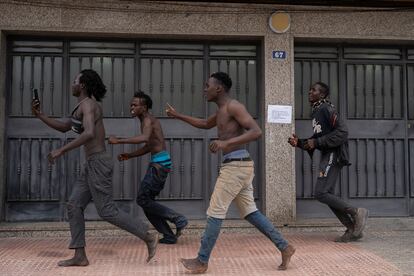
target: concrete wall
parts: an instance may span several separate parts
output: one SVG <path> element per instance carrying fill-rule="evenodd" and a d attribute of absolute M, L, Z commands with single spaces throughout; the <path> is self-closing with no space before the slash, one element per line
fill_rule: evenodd
<path fill-rule="evenodd" d="M 265 94 L 262 112 L 264 119 L 269 104 L 294 105 L 294 82 L 293 69 L 294 57 L 293 48 L 295 38 L 330 41 L 348 41 L 352 39 L 362 39 L 366 41 L 414 41 L 414 12 L 350 12 L 345 9 L 323 11 L 312 8 L 303 8 L 299 11 L 289 7 L 278 7 L 274 5 L 255 5 L 193 4 L 146 4 L 115 1 L 110 4 L 106 1 L 58 1 L 54 0 L 44 1 L 39 0 L 20 3 L 0 3 L 0 30 L 9 34 L 53 35 L 114 37 L 193 38 L 219 38 L 233 40 L 240 38 L 259 39 L 263 41 L 263 85 Z M 273 220 L 284 224 L 295 220 L 295 191 L 294 150 L 287 146 L 286 139 L 294 130 L 294 124 L 288 125 L 270 124 L 266 121 L 264 126 L 265 142 L 265 182 L 262 187 L 265 192 L 265 212 Z M 286 34 L 276 34 L 271 32 L 267 24 L 269 15 L 278 8 L 288 11 L 291 16 L 291 28 Z M 1 52 L 0 72 L 0 107 L 3 111 L 5 94 L 4 75 L 5 37 L 1 36 Z M 287 52 L 287 60 L 272 60 L 272 50 L 283 50 Z M 4 111 L 0 116 L 0 135 L 1 151 L 4 147 Z M 4 163 L 0 161 L 1 174 L 4 170 Z"/>

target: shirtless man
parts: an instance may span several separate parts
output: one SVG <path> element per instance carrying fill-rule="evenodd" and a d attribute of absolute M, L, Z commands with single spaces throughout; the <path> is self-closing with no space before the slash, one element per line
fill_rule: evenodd
<path fill-rule="evenodd" d="M 204 92 L 209 102 L 215 102 L 218 108 L 215 114 L 206 119 L 200 119 L 178 113 L 174 108 L 168 105 L 166 111 L 169 116 L 174 117 L 188 123 L 197 128 L 210 129 L 217 126 L 218 132 L 218 140 L 213 141 L 208 148 L 213 154 L 221 150 L 223 154 L 223 160 L 207 213 L 207 224 L 201 241 L 201 245 L 197 257 L 193 259 L 180 259 L 186 269 L 193 273 L 203 273 L 207 271 L 210 255 L 220 232 L 220 228 L 232 201 L 235 201 L 242 217 L 252 224 L 272 241 L 281 252 L 282 256 L 282 262 L 278 268 L 280 270 L 286 270 L 292 256 L 296 249 L 286 241 L 271 223 L 257 208 L 254 201 L 252 181 L 254 176 L 254 164 L 248 152 L 244 149 L 244 145 L 259 138 L 263 132 L 246 109 L 244 105 L 229 96 L 229 91 L 232 85 L 232 81 L 226 73 L 218 72 L 211 75 L 205 86 Z"/>
<path fill-rule="evenodd" d="M 159 240 L 160 243 L 169 244 L 175 244 L 183 229 L 187 226 L 188 222 L 186 218 L 182 215 L 177 213 L 173 210 L 156 202 L 155 199 L 163 189 L 169 172 L 171 168 L 171 159 L 169 154 L 166 150 L 166 146 L 162 129 L 159 120 L 152 115 L 149 111 L 152 107 L 152 100 L 148 95 L 141 91 L 135 93 L 130 104 L 130 112 L 133 117 L 138 117 L 141 123 L 141 135 L 134 137 L 122 139 L 112 136 L 108 139 L 110 144 L 137 144 L 144 143 L 145 145 L 136 151 L 129 153 L 123 153 L 118 156 L 119 161 L 129 160 L 129 158 L 141 156 L 151 152 L 151 159 L 145 176 L 141 183 L 137 198 L 137 203 L 143 208 L 145 215 L 158 232 L 163 234 L 163 238 Z M 167 222 L 168 220 L 176 225 L 176 234 L 173 233 Z"/>
<path fill-rule="evenodd" d="M 71 234 L 70 249 L 76 249 L 73 258 L 59 262 L 58 266 L 85 266 L 89 264 L 85 250 L 85 228 L 84 211 L 87 205 L 92 199 L 100 216 L 105 220 L 129 232 L 143 240 L 147 244 L 148 254 L 147 262 L 155 255 L 158 238 L 158 233 L 152 234 L 148 232 L 148 225 L 142 221 L 129 215 L 118 208 L 113 200 L 113 185 L 112 181 L 113 169 L 112 157 L 106 152 L 105 143 L 105 132 L 101 105 L 98 104 L 106 93 L 106 88 L 100 77 L 95 71 L 88 69 L 80 72 L 76 77 L 72 86 L 72 95 L 78 98 L 78 102 L 71 115 L 71 119 L 61 120 L 56 120 L 47 116 L 41 111 L 39 100 L 32 100 L 32 113 L 50 127 L 62 132 L 72 130 L 80 135 L 77 138 L 60 148 L 51 151 L 48 155 L 49 162 L 53 163 L 58 158 L 69 151 L 84 145 L 86 160 L 81 176 L 74 185 L 71 195 L 67 204 L 67 208 Z"/>

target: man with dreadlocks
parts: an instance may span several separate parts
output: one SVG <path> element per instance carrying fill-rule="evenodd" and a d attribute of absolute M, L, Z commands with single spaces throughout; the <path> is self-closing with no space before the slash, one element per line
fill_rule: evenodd
<path fill-rule="evenodd" d="M 348 139 L 348 131 L 346 126 L 343 121 L 339 118 L 338 114 L 334 107 L 327 98 L 329 94 L 329 88 L 324 82 L 316 82 L 310 89 L 308 93 L 309 101 L 312 106 L 312 124 L 314 135 L 308 139 L 299 139 L 294 133 L 288 140 L 289 144 L 307 151 L 311 157 L 315 149 L 321 150 L 321 159 L 319 167 L 319 174 L 315 188 L 314 194 L 316 199 L 322 203 L 327 204 L 340 221 L 346 228 L 346 232 L 334 241 L 345 242 L 356 241 L 362 237 L 368 216 L 368 210 L 364 208 L 357 208 L 352 206 L 335 195 L 334 193 L 336 181 L 343 166 L 349 166 Z"/>
<path fill-rule="evenodd" d="M 39 100 L 35 99 L 32 103 L 32 113 L 49 126 L 61 132 L 72 130 L 80 136 L 60 148 L 51 151 L 48 155 L 49 162 L 53 164 L 55 160 L 67 152 L 84 145 L 86 161 L 81 175 L 74 185 L 67 206 L 71 235 L 70 249 L 76 249 L 73 258 L 59 262 L 58 266 L 85 266 L 89 264 L 85 250 L 85 228 L 84 211 L 88 203 L 93 199 L 99 215 L 105 220 L 129 232 L 143 240 L 146 244 L 148 249 L 147 263 L 155 254 L 158 241 L 158 233 L 152 234 L 148 232 L 148 225 L 138 218 L 134 218 L 118 208 L 113 200 L 113 186 L 112 182 L 113 164 L 111 156 L 106 153 L 105 142 L 105 133 L 102 108 L 99 104 L 106 92 L 106 88 L 100 77 L 95 71 L 88 69 L 80 72 L 76 77 L 72 86 L 72 95 L 78 98 L 78 103 L 73 110 L 70 119 L 64 120 L 56 120 L 47 116 L 41 111 Z"/>

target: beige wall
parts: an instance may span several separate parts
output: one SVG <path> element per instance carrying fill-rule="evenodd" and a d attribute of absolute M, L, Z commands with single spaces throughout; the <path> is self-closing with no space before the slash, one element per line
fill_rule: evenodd
<path fill-rule="evenodd" d="M 305 12 L 293 11 L 288 7 L 278 7 L 289 11 L 291 15 L 291 29 L 285 34 L 273 34 L 267 26 L 268 17 L 278 6 L 251 5 L 187 4 L 174 5 L 127 3 L 116 1 L 109 5 L 107 1 L 58 1 L 54 0 L 44 1 L 31 1 L 38 4 L 20 4 L 0 3 L 0 30 L 12 33 L 73 35 L 82 36 L 131 37 L 178 38 L 207 38 L 212 37 L 233 40 L 243 38 L 262 39 L 264 46 L 263 74 L 264 102 L 262 111 L 264 119 L 268 104 L 294 105 L 293 59 L 294 38 L 305 38 L 344 41 L 351 39 L 359 39 L 380 41 L 412 41 L 414 37 L 414 12 L 349 12 L 345 10 L 320 12 L 309 9 Z M 264 185 L 265 197 L 265 212 L 272 220 L 282 223 L 287 223 L 295 220 L 295 193 L 294 150 L 286 145 L 287 138 L 294 130 L 294 125 L 278 125 L 265 122 L 265 181 Z M 1 40 L 0 84 L 1 94 L 0 108 L 4 111 L 4 62 L 5 40 L 2 35 Z M 287 60 L 272 60 L 271 55 L 272 50 L 283 50 L 287 52 Z M 2 111 L 0 119 L 0 145 L 3 150 L 4 124 L 4 115 Z M 1 169 L 5 165 L 0 163 Z"/>

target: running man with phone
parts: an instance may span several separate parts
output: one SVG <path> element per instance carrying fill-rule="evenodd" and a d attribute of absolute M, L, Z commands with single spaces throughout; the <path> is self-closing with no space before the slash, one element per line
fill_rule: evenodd
<path fill-rule="evenodd" d="M 67 152 L 84 145 L 86 160 L 81 176 L 74 185 L 67 207 L 71 236 L 70 249 L 75 249 L 75 255 L 70 259 L 58 262 L 58 266 L 85 266 L 89 264 L 85 250 L 85 227 L 84 210 L 92 199 L 100 216 L 105 220 L 127 231 L 143 240 L 146 244 L 148 251 L 147 263 L 155 255 L 158 239 L 158 234 L 148 232 L 149 226 L 137 217 L 133 217 L 117 207 L 113 199 L 113 164 L 111 156 L 106 152 L 105 141 L 105 130 L 103 122 L 103 112 L 100 103 L 106 92 L 106 88 L 98 74 L 89 68 L 80 72 L 76 77 L 72 86 L 72 95 L 78 99 L 78 103 L 73 110 L 70 119 L 64 120 L 57 120 L 49 117 L 41 111 L 39 99 L 34 98 L 32 102 L 32 113 L 47 125 L 61 132 L 73 131 L 80 136 L 60 148 L 51 151 L 48 155 L 49 162 L 53 164 L 55 160 Z"/>

